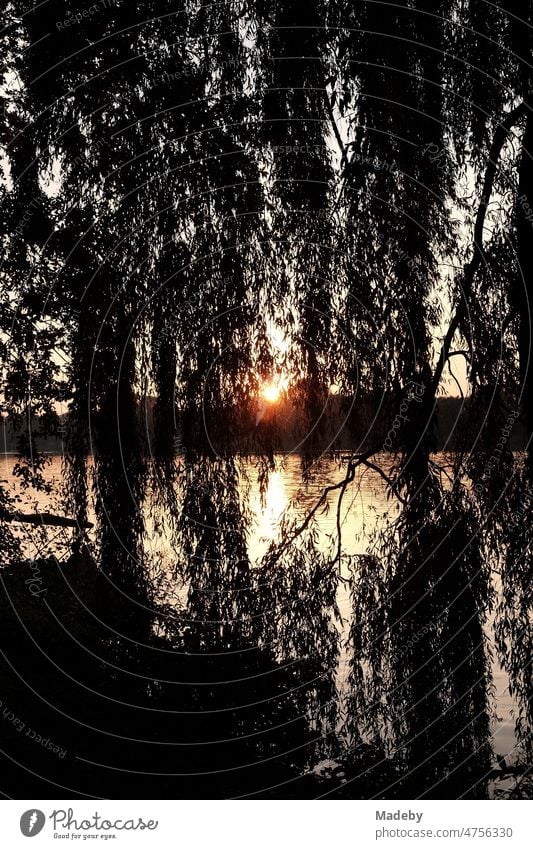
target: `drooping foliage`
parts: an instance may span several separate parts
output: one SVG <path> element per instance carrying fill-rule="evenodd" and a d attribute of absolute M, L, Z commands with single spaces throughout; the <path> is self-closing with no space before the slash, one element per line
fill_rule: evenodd
<path fill-rule="evenodd" d="M 250 556 L 245 459 L 256 463 L 263 493 L 275 464 L 280 425 L 261 408 L 261 387 L 275 376 L 285 377 L 298 414 L 303 479 L 310 480 L 324 452 L 333 385 L 349 427 L 364 420 L 364 439 L 347 458 L 345 481 L 331 483 L 341 499 L 369 466 L 383 477 L 398 512 L 380 527 L 364 555 L 351 560 L 350 678 L 345 701 L 346 758 L 358 793 L 363 792 L 359 754 L 373 738 L 374 753 L 395 764 L 392 776 L 375 762 L 371 772 L 379 786 L 424 793 L 452 792 L 462 762 L 461 795 L 480 795 L 489 764 L 490 625 L 494 613 L 496 647 L 520 706 L 521 735 L 531 729 L 531 557 L 530 553 L 532 394 L 530 360 L 531 223 L 533 204 L 530 4 L 445 0 L 272 2 L 173 3 L 159 0 L 84 3 L 56 0 L 25 10 L 5 3 L 2 147 L 6 175 L 1 187 L 3 407 L 18 435 L 17 475 L 28 491 L 46 492 L 46 456 L 36 445 L 43 438 L 60 439 L 64 460 L 64 511 L 78 523 L 67 543 L 76 557 L 91 550 L 119 613 L 106 636 L 145 646 L 164 633 L 181 657 L 197 656 L 208 681 L 219 655 L 229 677 L 238 673 L 229 657 L 242 657 L 242 677 L 282 676 L 261 699 L 279 706 L 277 721 L 299 728 L 297 751 L 285 777 L 339 750 L 340 707 L 337 671 L 342 636 L 337 597 L 349 562 L 338 539 L 323 551 L 311 523 L 283 520 L 279 536 L 258 564 Z M 459 447 L 451 459 L 436 455 L 437 398 L 469 385 L 457 425 Z M 17 504 L 1 489 L 2 554 L 8 563 L 23 557 L 12 523 Z M 159 596 L 154 548 L 163 538 L 172 602 Z M 510 449 L 516 421 L 526 432 L 526 458 Z M 289 733 L 272 746 L 291 750 Z"/>

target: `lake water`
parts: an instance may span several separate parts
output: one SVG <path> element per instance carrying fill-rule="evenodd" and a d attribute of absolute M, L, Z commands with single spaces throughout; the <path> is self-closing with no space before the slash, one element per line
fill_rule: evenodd
<path fill-rule="evenodd" d="M 252 461 L 246 464 L 247 486 L 243 486 L 242 494 L 254 516 L 249 538 L 249 552 L 253 561 L 257 561 L 277 536 L 280 518 L 287 510 L 302 517 L 315 505 L 325 487 L 342 480 L 344 475 L 341 467 L 332 460 L 322 460 L 314 471 L 311 481 L 305 486 L 302 482 L 300 459 L 295 454 L 277 458 L 276 469 L 270 476 L 266 493 L 261 497 L 257 469 Z M 384 515 L 396 509 L 386 498 L 384 481 L 374 470 L 366 469 L 361 471 L 343 499 L 341 516 L 343 551 L 349 555 L 366 553 L 371 533 Z M 495 685 L 495 716 L 493 734 L 495 751 L 513 758 L 516 741 L 514 731 L 514 702 L 509 694 L 507 677 L 495 660 L 493 672 Z M 55 552 L 55 545 L 68 542 L 70 531 L 49 526 L 45 531 L 27 526 L 20 526 L 27 552 L 33 556 Z M 336 509 L 338 492 L 328 494 L 328 509 L 319 511 L 316 517 L 320 543 L 325 549 L 336 536 Z M 24 513 L 37 510 L 63 514 L 57 495 L 33 493 L 24 495 L 19 507 Z M 166 543 L 165 534 L 148 529 L 146 548 L 159 562 L 171 561 L 171 553 Z M 2 477 L 14 494 L 21 494 L 19 482 L 12 474 L 15 457 L 2 456 Z M 51 457 L 44 476 L 52 485 L 54 494 L 59 491 L 61 476 L 61 457 Z M 344 620 L 348 623 L 351 613 L 350 602 L 346 588 L 341 584 L 339 591 L 339 607 Z M 341 655 L 339 674 L 342 683 L 346 672 L 346 657 Z"/>

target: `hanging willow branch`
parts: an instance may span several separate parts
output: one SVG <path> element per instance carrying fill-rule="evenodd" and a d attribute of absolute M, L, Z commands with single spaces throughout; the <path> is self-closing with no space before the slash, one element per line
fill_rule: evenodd
<path fill-rule="evenodd" d="M 466 314 L 468 300 L 471 294 L 475 276 L 481 265 L 486 259 L 483 243 L 484 230 L 487 212 L 493 190 L 502 149 L 511 130 L 527 112 L 527 107 L 525 103 L 521 103 L 505 117 L 496 130 L 488 158 L 488 163 L 485 175 L 483 189 L 475 223 L 473 241 L 473 256 L 464 271 L 462 287 L 462 295 L 446 333 L 437 365 L 434 373 L 431 390 L 431 398 L 435 398 L 442 376 L 445 365 L 450 357 L 450 350 L 455 334 Z"/>
<path fill-rule="evenodd" d="M 40 525 L 62 527 L 90 529 L 94 527 L 92 522 L 80 522 L 75 519 L 59 516 L 45 512 L 33 514 L 26 514 L 19 512 L 14 512 L 0 511 L 0 520 L 8 522 L 16 522 L 34 525 Z"/>

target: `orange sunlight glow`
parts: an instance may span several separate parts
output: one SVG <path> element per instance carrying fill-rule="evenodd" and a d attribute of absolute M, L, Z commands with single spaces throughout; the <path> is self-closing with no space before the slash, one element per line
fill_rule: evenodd
<path fill-rule="evenodd" d="M 261 395 L 266 402 L 273 404 L 279 401 L 282 394 L 286 389 L 288 384 L 288 378 L 279 378 L 264 384 L 261 391 Z"/>

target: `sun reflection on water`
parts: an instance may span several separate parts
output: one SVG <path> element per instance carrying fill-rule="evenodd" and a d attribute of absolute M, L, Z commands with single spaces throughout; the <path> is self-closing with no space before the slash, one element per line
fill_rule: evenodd
<path fill-rule="evenodd" d="M 281 517 L 288 505 L 289 501 L 286 486 L 285 476 L 279 471 L 274 471 L 269 476 L 267 488 L 262 501 L 259 491 L 254 494 L 252 508 L 256 521 L 251 541 L 251 554 L 254 560 L 261 556 L 269 545 L 277 536 Z"/>

